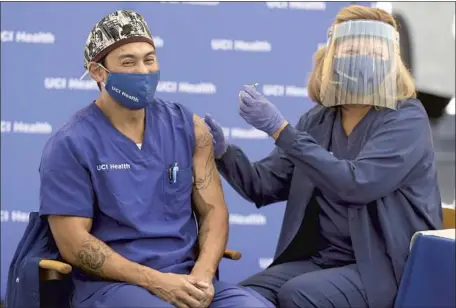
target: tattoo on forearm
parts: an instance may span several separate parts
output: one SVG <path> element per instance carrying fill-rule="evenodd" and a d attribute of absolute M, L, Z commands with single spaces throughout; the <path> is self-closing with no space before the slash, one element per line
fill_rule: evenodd
<path fill-rule="evenodd" d="M 103 266 L 108 258 L 112 255 L 113 252 L 107 245 L 93 237 L 92 237 L 85 240 L 81 248 L 77 253 L 77 259 L 80 267 L 87 272 L 101 276 L 103 276 Z"/>

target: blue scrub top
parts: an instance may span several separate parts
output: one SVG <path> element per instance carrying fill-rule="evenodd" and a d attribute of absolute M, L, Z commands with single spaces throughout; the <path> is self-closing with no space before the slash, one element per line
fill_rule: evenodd
<path fill-rule="evenodd" d="M 92 104 L 76 113 L 64 126 L 51 137 L 44 148 L 40 168 L 41 183 L 40 200 L 40 215 L 63 215 L 93 218 L 91 234 L 104 242 L 121 255 L 130 260 L 163 272 L 188 273 L 194 264 L 195 258 L 193 249 L 197 238 L 197 226 L 191 206 L 192 178 L 192 161 L 194 146 L 194 137 L 193 114 L 181 105 L 157 100 L 147 106 L 145 131 L 141 149 L 131 140 L 119 132 L 109 121 L 96 104 Z M 76 295 L 81 300 L 94 292 L 106 282 L 96 281 L 80 272 L 76 271 L 74 277 Z M 170 167 L 179 166 L 175 182 L 170 175 Z"/>
<path fill-rule="evenodd" d="M 320 249 L 316 255 L 312 257 L 313 261 L 324 267 L 342 266 L 355 263 L 356 261 L 349 229 L 349 224 L 348 209 L 347 205 L 337 203 L 318 191 L 315 200 L 319 206 L 319 241 L 318 246 Z M 355 160 L 361 149 L 358 145 L 362 143 L 362 139 L 365 134 L 375 122 L 374 120 L 380 114 L 373 107 L 354 128 L 348 137 L 343 128 L 341 109 L 339 107 L 333 123 L 330 143 L 328 147 L 330 152 L 338 159 L 343 160 Z"/>

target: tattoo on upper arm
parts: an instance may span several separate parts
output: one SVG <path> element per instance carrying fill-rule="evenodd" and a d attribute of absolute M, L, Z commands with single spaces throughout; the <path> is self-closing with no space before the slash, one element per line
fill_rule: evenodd
<path fill-rule="evenodd" d="M 198 190 L 204 190 L 208 188 L 214 178 L 218 178 L 215 165 L 213 149 L 212 138 L 211 134 L 207 131 L 203 132 L 205 133 L 197 134 L 195 144 L 196 151 L 206 149 L 205 153 L 207 152 L 205 159 L 204 168 L 197 174 L 195 173 L 194 187 Z M 201 127 L 201 125 L 207 125 L 199 118 L 195 116 L 194 121 L 195 127 Z M 221 183 L 219 178 L 218 181 Z"/>
<path fill-rule="evenodd" d="M 196 174 L 195 178 L 194 185 L 197 190 L 203 190 L 207 188 L 210 184 L 214 177 L 216 170 L 213 151 L 210 151 L 210 152 L 207 157 L 205 164 L 204 170 L 200 174 Z"/>
<path fill-rule="evenodd" d="M 90 237 L 84 241 L 81 248 L 77 253 L 77 257 L 79 265 L 82 269 L 93 274 L 102 275 L 102 269 L 107 259 L 111 256 L 113 252 L 107 245 L 93 237 Z"/>
<path fill-rule="evenodd" d="M 196 137 L 195 146 L 198 149 L 200 149 L 208 147 L 212 147 L 212 136 L 209 134 L 211 133 L 205 133 L 201 135 Z"/>

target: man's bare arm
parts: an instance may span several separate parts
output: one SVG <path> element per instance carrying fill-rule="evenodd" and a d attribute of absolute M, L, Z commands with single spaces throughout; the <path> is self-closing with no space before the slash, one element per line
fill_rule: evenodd
<path fill-rule="evenodd" d="M 212 280 L 226 247 L 228 236 L 228 212 L 224 197 L 220 178 L 215 164 L 213 150 L 212 137 L 206 125 L 202 119 L 194 114 L 195 140 L 195 149 L 193 159 L 193 169 L 194 177 L 193 198 L 195 205 L 200 227 L 199 232 L 199 256 L 192 273 L 205 278 Z"/>
<path fill-rule="evenodd" d="M 88 218 L 65 216 L 49 216 L 48 220 L 54 238 L 58 247 L 60 253 L 65 260 L 71 264 L 80 268 L 87 273 L 104 279 L 125 282 L 141 286 L 149 290 L 153 285 L 159 281 L 161 273 L 152 269 L 128 260 L 115 252 L 107 245 L 89 233 L 92 225 L 92 220 Z"/>

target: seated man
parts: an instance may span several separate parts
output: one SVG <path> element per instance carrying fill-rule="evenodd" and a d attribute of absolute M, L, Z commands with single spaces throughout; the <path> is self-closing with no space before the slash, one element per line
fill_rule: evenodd
<path fill-rule="evenodd" d="M 142 16 L 132 11 L 118 11 L 103 18 L 90 33 L 85 48 L 85 67 L 102 91 L 96 101 L 78 112 L 58 131 L 51 137 L 44 148 L 40 168 L 41 184 L 40 195 L 40 214 L 47 217 L 52 233 L 62 257 L 77 268 L 73 274 L 75 289 L 72 301 L 72 307 L 194 307 L 266 307 L 272 305 L 257 294 L 241 287 L 218 281 L 214 276 L 226 246 L 228 230 L 228 215 L 220 181 L 213 158 L 212 138 L 204 122 L 181 105 L 154 98 L 159 78 L 159 68 L 150 31 Z M 196 223 L 193 210 L 198 217 L 199 231 Z"/>

